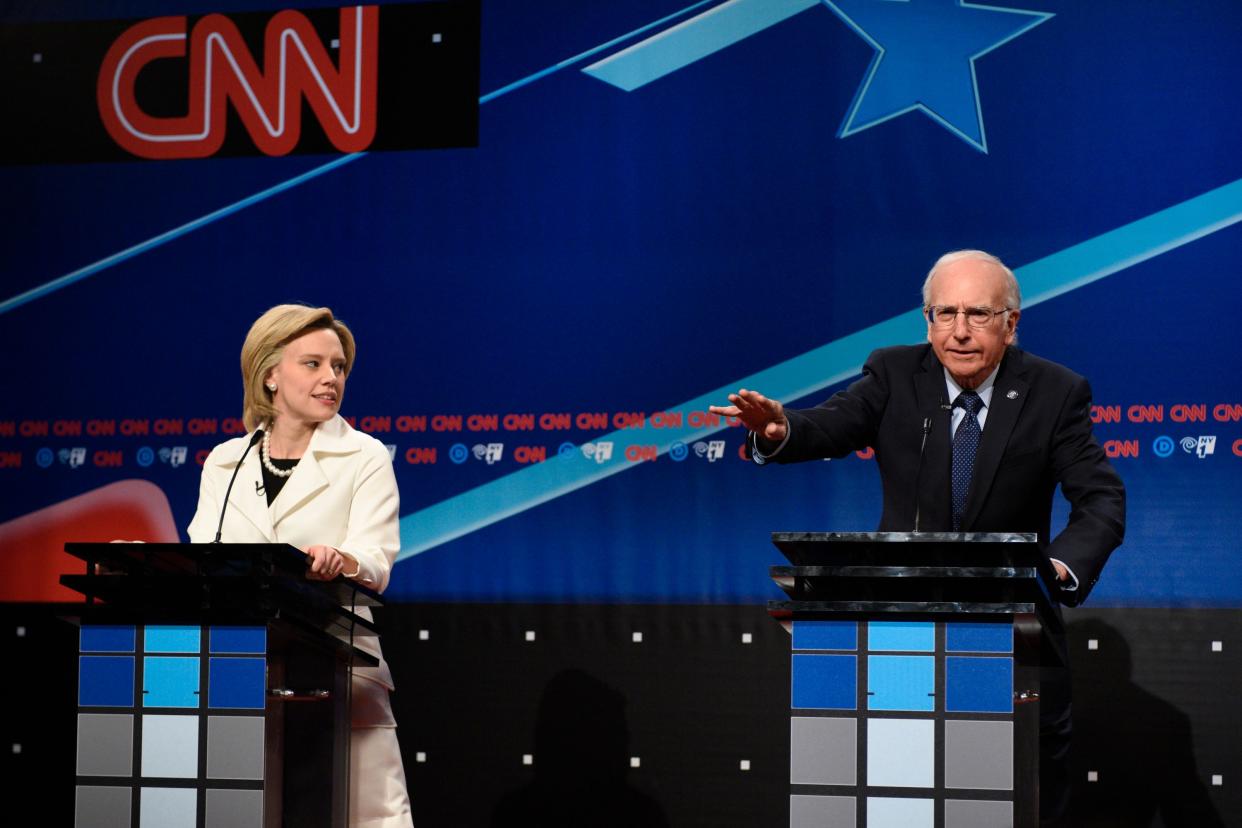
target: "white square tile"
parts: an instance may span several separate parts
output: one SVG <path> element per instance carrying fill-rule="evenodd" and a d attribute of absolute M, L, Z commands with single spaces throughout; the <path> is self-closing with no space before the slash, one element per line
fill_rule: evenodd
<path fill-rule="evenodd" d="M 1223 775 L 1219 774 L 1213 774 L 1211 777 L 1211 784 L 1214 786 L 1223 786 Z"/>
<path fill-rule="evenodd" d="M 415 763 L 425 763 L 427 760 L 427 756 L 426 752 L 422 751 L 417 751 L 415 754 Z"/>
<path fill-rule="evenodd" d="M 1098 639 L 1089 639 L 1087 643 L 1087 649 L 1094 651 L 1099 649 L 1099 643 Z"/>
<path fill-rule="evenodd" d="M 867 777 L 869 785 L 878 786 L 931 788 L 934 784 L 935 750 L 935 723 L 927 719 L 872 719 L 867 722 Z"/>
<path fill-rule="evenodd" d="M 533 764 L 534 758 L 532 754 L 522 754 L 522 764 L 528 766 Z"/>
<path fill-rule="evenodd" d="M 1087 782 L 1098 782 L 1099 778 L 1098 771 L 1091 770 L 1087 772 Z"/>
<path fill-rule="evenodd" d="M 525 641 L 530 642 L 534 642 L 536 639 L 536 631 L 532 630 L 527 630 L 524 635 Z"/>
<path fill-rule="evenodd" d="M 639 768 L 641 765 L 641 758 L 637 756 L 631 756 L 629 761 L 631 768 Z"/>
<path fill-rule="evenodd" d="M 643 632 L 632 632 L 632 643 L 641 643 L 643 640 Z"/>
<path fill-rule="evenodd" d="M 142 738 L 141 775 L 149 777 L 197 778 L 199 769 L 198 749 L 199 739 L 199 717 L 195 715 L 144 715 L 141 722 Z"/>
<path fill-rule="evenodd" d="M 194 828 L 197 824 L 197 790 L 192 788 L 149 788 L 145 787 L 140 790 L 139 823 L 140 828 Z"/>
<path fill-rule="evenodd" d="M 425 629 L 420 629 L 418 632 L 418 640 L 423 641 L 429 640 L 430 635 L 430 631 Z"/>
<path fill-rule="evenodd" d="M 1223 652 L 1223 641 L 1215 640 L 1211 642 L 1211 652 Z"/>
<path fill-rule="evenodd" d="M 753 634 L 748 632 L 741 635 L 741 642 L 744 644 L 751 644 L 753 641 Z"/>
<path fill-rule="evenodd" d="M 742 759 L 739 763 L 739 767 L 741 771 L 749 771 L 751 768 L 751 764 L 750 760 L 746 759 Z"/>
<path fill-rule="evenodd" d="M 935 821 L 934 810 L 934 801 L 930 799 L 875 797 L 867 797 L 867 828 L 933 828 Z"/>
<path fill-rule="evenodd" d="M 437 44 L 442 42 L 442 34 L 437 32 L 438 33 L 433 33 L 432 38 L 432 42 Z"/>

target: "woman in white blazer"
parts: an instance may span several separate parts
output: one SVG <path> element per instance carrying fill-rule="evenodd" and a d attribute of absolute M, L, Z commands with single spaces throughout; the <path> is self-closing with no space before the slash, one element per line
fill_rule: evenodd
<path fill-rule="evenodd" d="M 226 542 L 277 542 L 291 544 L 307 553 L 307 577 L 321 581 L 344 576 L 378 591 L 385 589 L 399 545 L 397 484 L 388 451 L 380 442 L 351 428 L 338 412 L 355 355 L 353 334 L 326 309 L 284 304 L 265 312 L 252 326 L 242 347 L 241 363 L 244 385 L 243 420 L 250 434 L 217 445 L 204 462 L 197 510 L 188 530 L 192 542 L 214 541 L 229 480 L 259 427 L 264 431 L 257 451 L 250 451 L 242 462 L 224 514 L 221 539 Z M 375 638 L 361 638 L 355 645 L 379 657 L 379 667 L 354 668 L 352 690 L 350 825 L 354 828 L 395 828 L 413 825 L 389 695 L 394 683 Z"/>

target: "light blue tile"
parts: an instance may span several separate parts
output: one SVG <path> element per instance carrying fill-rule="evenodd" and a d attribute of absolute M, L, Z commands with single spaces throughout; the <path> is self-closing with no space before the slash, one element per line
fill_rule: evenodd
<path fill-rule="evenodd" d="M 143 706 L 152 707 L 196 708 L 200 705 L 199 686 L 200 663 L 198 658 L 154 656 L 144 657 Z"/>
<path fill-rule="evenodd" d="M 144 627 L 144 650 L 149 653 L 196 653 L 200 652 L 201 630 L 199 626 L 182 626 L 161 625 Z"/>
<path fill-rule="evenodd" d="M 883 621 L 870 621 L 868 625 L 868 649 L 874 651 L 896 651 L 935 652 L 935 626 L 933 622 Z"/>
<path fill-rule="evenodd" d="M 931 656 L 868 656 L 868 709 L 877 710 L 931 712 L 935 710 L 935 658 Z"/>

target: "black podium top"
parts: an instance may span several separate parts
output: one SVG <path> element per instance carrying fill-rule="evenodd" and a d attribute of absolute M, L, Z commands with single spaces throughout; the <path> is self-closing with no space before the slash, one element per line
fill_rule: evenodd
<path fill-rule="evenodd" d="M 285 624 L 306 634 L 322 636 L 322 644 L 348 652 L 356 662 L 375 665 L 378 659 L 346 642 L 378 635 L 373 621 L 356 613 L 356 608 L 383 605 L 377 592 L 340 577 L 328 582 L 308 580 L 305 554 L 285 544 L 66 543 L 66 552 L 87 562 L 85 575 L 61 575 L 60 583 L 85 595 L 86 603 L 61 607 L 62 617 L 105 619 L 110 623 Z"/>
<path fill-rule="evenodd" d="M 1013 565 L 1019 562 L 1033 562 L 1037 556 L 1031 556 L 1031 545 L 1037 542 L 1035 533 L 887 532 L 773 532 L 772 541 L 795 566 L 834 563 L 883 563 L 896 566 L 936 563 L 942 565 Z"/>
<path fill-rule="evenodd" d="M 1056 575 L 1037 544 L 1037 536 L 1029 533 L 859 532 L 775 532 L 771 539 L 793 566 L 771 566 L 771 576 L 791 600 L 769 602 L 769 612 L 779 616 L 831 613 L 937 613 L 969 615 L 1033 614 L 1047 620 L 1053 606 L 1049 587 Z"/>

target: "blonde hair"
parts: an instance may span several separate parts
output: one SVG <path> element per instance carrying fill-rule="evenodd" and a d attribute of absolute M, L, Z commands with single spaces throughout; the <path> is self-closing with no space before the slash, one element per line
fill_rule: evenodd
<path fill-rule="evenodd" d="M 241 369 L 244 389 L 243 408 L 243 421 L 247 430 L 252 430 L 275 419 L 277 412 L 272 403 L 273 394 L 265 386 L 266 377 L 280 362 L 286 345 L 305 334 L 318 329 L 334 330 L 340 340 L 345 357 L 345 376 L 351 372 L 355 356 L 355 341 L 348 327 L 334 318 L 330 309 L 326 307 L 315 308 L 299 304 L 282 304 L 267 310 L 252 325 L 244 341 L 241 352 Z"/>

